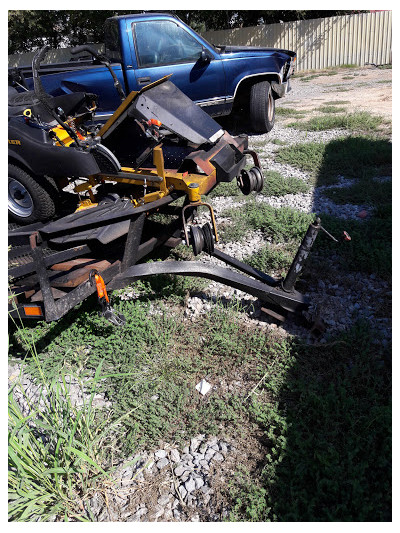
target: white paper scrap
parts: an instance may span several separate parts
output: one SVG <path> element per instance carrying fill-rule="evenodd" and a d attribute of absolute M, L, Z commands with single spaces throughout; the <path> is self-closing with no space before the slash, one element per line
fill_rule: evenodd
<path fill-rule="evenodd" d="M 196 386 L 195 388 L 203 395 L 204 395 L 211 390 L 211 384 L 209 383 L 204 379 L 202 379 Z"/>

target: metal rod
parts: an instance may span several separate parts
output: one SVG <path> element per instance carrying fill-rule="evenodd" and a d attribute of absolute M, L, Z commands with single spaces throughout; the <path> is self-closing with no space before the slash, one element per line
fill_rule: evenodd
<path fill-rule="evenodd" d="M 301 244 L 300 245 L 293 261 L 290 267 L 286 277 L 282 283 L 282 289 L 287 292 L 292 292 L 296 281 L 303 268 L 305 261 L 309 254 L 320 229 L 321 229 L 321 220 L 317 217 L 314 223 L 310 224 Z"/>

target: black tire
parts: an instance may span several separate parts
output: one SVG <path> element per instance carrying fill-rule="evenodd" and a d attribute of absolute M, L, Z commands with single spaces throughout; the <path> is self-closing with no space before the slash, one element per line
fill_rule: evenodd
<path fill-rule="evenodd" d="M 271 131 L 274 125 L 275 119 L 275 100 L 273 96 L 270 83 L 267 81 L 262 81 L 257 83 L 256 83 L 251 87 L 250 96 L 250 118 L 251 126 L 255 132 L 262 133 Z"/>
<path fill-rule="evenodd" d="M 9 218 L 17 223 L 22 225 L 51 219 L 55 215 L 56 209 L 56 200 L 59 193 L 52 179 L 42 176 L 37 176 L 33 177 L 24 170 L 17 166 L 10 164 L 8 166 L 8 208 Z"/>

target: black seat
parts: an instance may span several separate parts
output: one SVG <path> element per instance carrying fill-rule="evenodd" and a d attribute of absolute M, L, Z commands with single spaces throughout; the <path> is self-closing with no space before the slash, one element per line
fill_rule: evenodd
<path fill-rule="evenodd" d="M 34 92 L 35 91 L 29 91 L 19 92 L 14 88 L 8 85 L 8 105 L 13 107 L 16 106 L 30 106 L 35 105 L 39 103 L 39 101 Z"/>

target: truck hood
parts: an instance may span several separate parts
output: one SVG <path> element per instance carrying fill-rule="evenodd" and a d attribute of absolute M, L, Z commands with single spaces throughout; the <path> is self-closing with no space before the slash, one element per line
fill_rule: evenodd
<path fill-rule="evenodd" d="M 288 55 L 293 58 L 297 55 L 295 52 L 288 50 L 275 48 L 246 46 L 236 46 L 214 45 L 222 57 L 223 56 L 229 54 L 235 54 L 236 57 L 254 57 L 254 55 L 261 55 L 274 53 L 282 53 Z"/>

